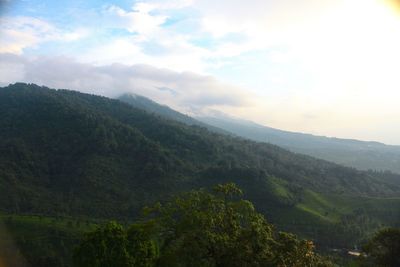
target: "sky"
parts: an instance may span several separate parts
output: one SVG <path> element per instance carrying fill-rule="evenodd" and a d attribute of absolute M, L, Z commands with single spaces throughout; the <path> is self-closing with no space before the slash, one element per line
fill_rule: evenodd
<path fill-rule="evenodd" d="M 58 1 L 36 0 L 0 0 L 0 86 L 19 81 L 35 83 L 55 88 L 64 88 L 111 97 L 116 97 L 125 92 L 140 94 L 190 115 L 210 116 L 221 112 L 232 116 L 251 120 L 264 125 L 285 130 L 337 137 L 379 141 L 390 144 L 400 144 L 400 1 L 390 0 L 214 0 L 154 0 L 142 1 L 120 0 L 116 1 L 82 0 Z"/>

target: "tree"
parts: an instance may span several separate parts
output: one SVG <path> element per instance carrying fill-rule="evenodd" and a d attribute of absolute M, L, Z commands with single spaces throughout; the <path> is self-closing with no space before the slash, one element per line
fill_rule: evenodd
<path fill-rule="evenodd" d="M 315 247 L 312 241 L 306 240 L 301 240 L 297 238 L 294 234 L 282 232 L 279 232 L 276 238 L 276 244 L 274 253 L 275 255 L 275 266 L 283 267 L 290 266 L 318 266 L 322 267 L 333 266 L 330 262 L 316 254 L 314 250 Z"/>
<path fill-rule="evenodd" d="M 294 235 L 282 233 L 276 236 L 273 225 L 269 224 L 261 214 L 257 213 L 253 205 L 248 201 L 241 199 L 242 191 L 233 184 L 217 185 L 212 194 L 204 190 L 193 191 L 177 198 L 163 206 L 156 207 L 155 217 L 160 229 L 160 236 L 162 236 L 161 255 L 157 265 L 162 266 L 216 266 L 220 267 L 251 266 L 329 266 L 329 264 L 323 265 L 320 257 L 314 253 L 314 247 L 311 241 L 298 240 Z"/>
<path fill-rule="evenodd" d="M 234 198 L 242 194 L 241 190 L 232 184 L 218 185 L 214 190 L 215 194 L 210 194 L 204 190 L 194 191 L 175 199 L 159 209 L 159 216 L 158 221 L 164 241 L 161 247 L 161 257 L 159 261 L 160 266 L 263 266 L 272 258 L 270 246 L 272 239 L 272 226 L 266 222 L 262 215 L 258 214 L 250 202 Z"/>
<path fill-rule="evenodd" d="M 154 207 L 145 209 L 144 218 L 139 222 L 134 224 L 126 231 L 119 225 L 115 223 L 110 223 L 86 236 L 76 251 L 75 256 L 76 266 L 102 267 L 107 266 L 127 267 L 132 266 L 146 267 L 159 266 L 182 267 L 186 266 L 201 267 L 267 267 L 330 266 L 328 262 L 324 262 L 314 251 L 314 246 L 311 241 L 299 240 L 296 236 L 286 233 L 276 234 L 273 226 L 267 222 L 263 215 L 257 213 L 251 202 L 241 199 L 242 191 L 232 183 L 216 186 L 212 193 L 203 189 L 180 195 L 162 205 L 158 203 Z"/>
<path fill-rule="evenodd" d="M 111 266 L 116 267 L 149 267 L 154 265 L 155 260 L 158 256 L 158 248 L 156 243 L 151 237 L 154 232 L 152 224 L 148 223 L 144 224 L 139 223 L 131 225 L 127 231 L 119 224 L 115 222 L 111 222 L 86 235 L 75 251 L 74 256 L 74 265 L 78 267 L 107 267 Z"/>
<path fill-rule="evenodd" d="M 400 266 L 400 229 L 392 228 L 388 228 L 380 231 L 362 248 L 367 255 L 367 260 L 371 262 L 373 266 L 392 267 L 396 267 Z"/>
<path fill-rule="evenodd" d="M 82 241 L 75 251 L 73 261 L 74 259 L 74 265 L 78 267 L 107 267 L 111 266 L 116 267 L 127 267 L 134 266 L 133 261 L 127 250 L 128 242 L 126 232 L 121 225 L 115 222 L 110 222 L 96 230 L 96 231 L 86 234 Z"/>
<path fill-rule="evenodd" d="M 127 232 L 128 245 L 127 249 L 131 256 L 135 267 L 149 267 L 154 266 L 155 260 L 159 257 L 159 252 L 158 245 L 153 236 L 155 233 L 154 225 L 151 223 L 137 223 L 130 226 Z"/>

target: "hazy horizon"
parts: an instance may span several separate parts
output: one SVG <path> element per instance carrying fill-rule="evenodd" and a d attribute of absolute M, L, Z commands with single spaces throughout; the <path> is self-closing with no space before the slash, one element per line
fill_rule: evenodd
<path fill-rule="evenodd" d="M 335 137 L 382 142 L 400 145 L 400 80 L 397 73 L 400 68 L 400 16 L 398 1 L 377 0 L 327 1 L 306 0 L 296 1 L 197 1 L 193 0 L 149 1 L 4 1 L 0 2 L 0 82 L 2 86 L 16 82 L 30 82 L 56 88 L 64 88 L 111 97 L 127 92 L 137 93 L 190 115 L 220 112 L 278 129 Z"/>

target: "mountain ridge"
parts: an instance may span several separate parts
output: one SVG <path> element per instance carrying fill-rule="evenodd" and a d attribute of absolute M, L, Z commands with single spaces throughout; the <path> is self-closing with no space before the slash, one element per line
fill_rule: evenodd
<path fill-rule="evenodd" d="M 202 122 L 196 119 L 185 114 L 179 112 L 169 107 L 170 106 L 160 104 L 154 101 L 149 98 L 139 95 L 130 93 L 125 93 L 118 97 L 117 99 L 130 105 L 136 108 L 138 108 L 154 114 L 162 116 L 165 118 L 187 124 L 188 125 L 194 125 L 206 128 L 215 132 L 224 134 L 228 134 L 230 133 L 221 129 Z"/>
<path fill-rule="evenodd" d="M 361 170 L 391 171 L 400 174 L 400 146 L 390 145 L 375 141 L 367 141 L 315 135 L 304 133 L 292 132 L 278 129 L 258 124 L 252 121 L 243 119 L 230 117 L 229 115 L 221 114 L 206 117 L 198 116 L 192 118 L 186 115 L 180 113 L 164 105 L 161 105 L 145 97 L 141 96 L 135 101 L 130 101 L 125 95 L 118 99 L 135 107 L 140 108 L 167 118 L 185 123 L 189 125 L 198 125 L 219 133 L 228 134 L 245 138 L 255 141 L 274 144 L 294 152 L 308 155 L 333 162 L 350 167 L 354 167 Z M 143 107 L 143 100 L 147 104 Z"/>
<path fill-rule="evenodd" d="M 327 236 L 338 243 L 341 238 L 360 238 L 347 233 L 338 238 L 309 232 L 308 226 L 312 225 L 325 233 L 329 227 L 339 227 L 342 219 L 346 217 L 346 225 L 357 221 L 360 216 L 368 216 L 369 220 L 359 226 L 371 230 L 381 224 L 394 224 L 400 214 L 398 207 L 400 187 L 398 176 L 391 177 L 384 173 L 364 172 L 307 156 L 293 153 L 273 145 L 248 140 L 230 135 L 219 134 L 197 125 L 189 125 L 160 117 L 117 100 L 65 90 L 55 90 L 31 84 L 18 83 L 0 89 L 0 128 L 0 207 L 2 213 L 89 216 L 96 218 L 117 218 L 128 220 L 136 217 L 143 206 L 165 199 L 176 193 L 202 187 L 209 188 L 219 183 L 234 182 L 243 188 L 246 198 L 254 202 L 257 208 L 284 229 L 289 228 L 302 235 L 307 235 L 326 243 Z"/>

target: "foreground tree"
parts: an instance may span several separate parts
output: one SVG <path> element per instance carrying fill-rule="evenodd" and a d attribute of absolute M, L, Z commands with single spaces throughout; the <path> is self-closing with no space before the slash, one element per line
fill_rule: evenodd
<path fill-rule="evenodd" d="M 396 267 L 400 266 L 400 229 L 392 228 L 387 228 L 389 229 L 384 229 L 379 232 L 365 245 L 363 249 L 367 256 L 365 260 L 365 265 L 375 266 L 390 267 Z"/>
<path fill-rule="evenodd" d="M 78 267 L 107 267 L 111 266 L 118 267 L 124 267 L 133 266 L 132 260 L 127 250 L 127 238 L 126 233 L 122 226 L 115 222 L 111 222 L 93 232 L 87 234 L 83 239 L 79 247 L 75 250 L 74 257 L 74 265 Z"/>
<path fill-rule="evenodd" d="M 148 223 L 142 224 L 138 223 L 130 226 L 127 231 L 127 235 L 128 243 L 127 250 L 130 254 L 135 267 L 149 267 L 154 266 L 156 260 L 159 256 L 159 252 L 157 243 L 154 237 L 156 233 L 153 223 Z"/>
<path fill-rule="evenodd" d="M 154 266 L 154 262 L 158 255 L 157 247 L 154 241 L 150 238 L 151 232 L 148 225 L 140 225 L 134 224 L 126 231 L 121 225 L 115 222 L 110 222 L 85 236 L 75 251 L 74 256 L 74 265 L 78 267 L 147 267 Z"/>
<path fill-rule="evenodd" d="M 295 235 L 284 233 L 276 233 L 273 226 L 267 222 L 261 214 L 257 213 L 253 205 L 248 201 L 241 199 L 242 191 L 233 184 L 217 185 L 211 194 L 205 190 L 192 191 L 177 197 L 163 205 L 158 204 L 151 208 L 146 208 L 146 215 L 144 220 L 132 226 L 126 231 L 114 223 L 107 225 L 93 233 L 87 235 L 77 250 L 75 262 L 77 266 L 92 266 L 96 267 L 109 266 L 164 266 L 179 267 L 183 266 L 202 267 L 267 267 L 330 266 L 328 262 L 323 261 L 314 251 L 313 242 L 297 239 Z"/>
<path fill-rule="evenodd" d="M 329 262 L 324 260 L 314 252 L 314 246 L 311 241 L 299 240 L 295 235 L 284 233 L 275 233 L 273 225 L 269 224 L 261 214 L 257 213 L 253 205 L 249 201 L 241 199 L 242 191 L 233 184 L 218 185 L 214 189 L 212 194 L 204 190 L 194 191 L 178 197 L 163 206 L 158 206 L 151 214 L 159 226 L 159 232 L 161 236 L 159 266 L 213 266 L 217 267 L 262 266 L 279 266 L 283 267 L 296 266 L 331 266 Z"/>
<path fill-rule="evenodd" d="M 178 197 L 155 212 L 163 241 L 161 245 L 161 256 L 159 260 L 159 266 L 265 266 L 273 261 L 273 227 L 266 222 L 262 215 L 258 214 L 250 202 L 238 199 L 242 192 L 232 184 L 216 186 L 212 195 L 203 190 L 191 192 L 182 196 Z"/>
<path fill-rule="evenodd" d="M 333 266 L 332 263 L 315 253 L 315 247 L 312 241 L 298 239 L 295 235 L 290 233 L 280 232 L 276 238 L 276 244 L 274 252 L 275 256 L 274 266 L 286 267 L 293 266 L 293 267 L 297 266 L 316 267 L 316 266 L 321 267 Z"/>

